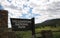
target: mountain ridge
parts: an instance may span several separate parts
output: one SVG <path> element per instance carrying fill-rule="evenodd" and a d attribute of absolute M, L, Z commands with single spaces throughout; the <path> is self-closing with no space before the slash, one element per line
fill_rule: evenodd
<path fill-rule="evenodd" d="M 38 27 L 43 26 L 59 26 L 60 24 L 60 18 L 56 19 L 53 19 L 47 20 L 41 23 L 35 24 L 36 28 L 37 27 L 40 26 Z"/>

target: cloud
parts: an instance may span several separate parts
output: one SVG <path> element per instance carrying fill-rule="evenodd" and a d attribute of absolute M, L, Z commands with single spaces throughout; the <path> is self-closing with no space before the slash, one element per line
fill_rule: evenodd
<path fill-rule="evenodd" d="M 54 18 L 60 18 L 59 15 L 60 17 L 60 2 L 54 2 L 51 4 L 49 4 L 47 10 L 46 10 L 50 15 L 51 16 Z"/>
<path fill-rule="evenodd" d="M 9 17 L 8 22 L 9 20 L 8 24 L 10 28 L 11 27 L 10 18 L 30 18 L 35 17 L 35 23 L 40 23 L 44 21 L 49 19 L 60 18 L 59 15 L 60 17 L 60 12 L 59 14 L 60 10 L 60 2 L 57 2 L 60 0 L 22 0 L 24 1 L 20 0 L 15 1 L 17 0 L 10 0 L 12 1 L 8 0 L 10 1 L 4 0 L 5 1 L 1 0 L 2 2 L 1 3 L 4 8 L 4 9 L 9 11 L 9 15 L 8 19 Z M 32 8 L 32 9 L 31 10 L 31 8 Z"/>
<path fill-rule="evenodd" d="M 10 18 L 21 18 L 19 17 L 23 15 L 21 13 L 23 12 L 21 11 L 9 8 L 5 8 L 3 9 L 8 10 L 9 14 L 8 12 L 8 28 L 11 28 L 11 23 Z"/>

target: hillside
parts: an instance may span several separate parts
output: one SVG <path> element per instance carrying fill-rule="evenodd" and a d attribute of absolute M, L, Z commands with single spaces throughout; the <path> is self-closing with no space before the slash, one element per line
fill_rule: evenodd
<path fill-rule="evenodd" d="M 59 26 L 60 26 L 60 18 L 56 19 L 47 20 L 41 23 L 37 24 L 34 25 L 37 27 L 48 26 L 54 26 L 52 27 L 56 26 L 54 27 Z"/>

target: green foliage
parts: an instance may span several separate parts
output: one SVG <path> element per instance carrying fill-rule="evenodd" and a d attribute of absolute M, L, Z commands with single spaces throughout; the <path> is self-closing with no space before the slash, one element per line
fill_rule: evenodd
<path fill-rule="evenodd" d="M 16 32 L 17 38 L 31 38 L 32 34 L 32 32 L 30 31 L 18 31 L 20 32 Z"/>
<path fill-rule="evenodd" d="M 52 28 L 48 26 L 46 27 L 42 28 L 44 27 L 38 28 L 40 27 L 36 28 L 35 27 L 36 38 L 39 36 L 41 36 L 40 32 L 43 30 L 47 30 L 58 31 L 60 30 L 60 26 L 55 28 L 55 27 Z M 17 38 L 31 38 L 32 36 L 32 32 L 30 31 L 17 31 L 16 34 Z M 60 38 L 60 32 L 53 32 L 53 38 Z"/>
<path fill-rule="evenodd" d="M 53 32 L 53 38 L 60 38 L 60 32 Z"/>

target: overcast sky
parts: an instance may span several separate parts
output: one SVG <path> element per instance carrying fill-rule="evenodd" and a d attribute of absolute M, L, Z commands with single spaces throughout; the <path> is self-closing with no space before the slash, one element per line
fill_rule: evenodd
<path fill-rule="evenodd" d="M 60 1 L 58 0 L 0 0 L 0 5 L 4 8 L 2 9 L 8 10 L 9 14 L 7 15 L 9 16 L 8 19 L 9 17 L 8 22 L 9 27 L 11 27 L 10 20 L 10 18 L 26 18 L 31 19 L 29 18 L 35 17 L 35 24 L 38 23 L 40 23 L 46 20 L 51 19 L 60 18 Z M 1 10 L 1 6 L 0 8 Z"/>

